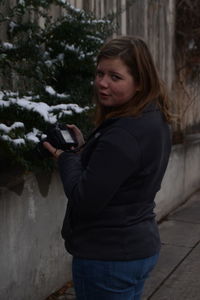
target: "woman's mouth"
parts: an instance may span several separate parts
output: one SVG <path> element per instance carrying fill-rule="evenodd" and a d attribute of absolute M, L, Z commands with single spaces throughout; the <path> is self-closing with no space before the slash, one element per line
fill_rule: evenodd
<path fill-rule="evenodd" d="M 99 94 L 100 98 L 106 99 L 107 98 L 110 96 L 109 94 L 100 92 Z"/>

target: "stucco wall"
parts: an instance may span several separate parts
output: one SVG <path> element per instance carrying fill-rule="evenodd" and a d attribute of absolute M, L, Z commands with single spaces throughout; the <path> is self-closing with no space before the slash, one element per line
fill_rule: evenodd
<path fill-rule="evenodd" d="M 196 191 L 200 188 L 200 139 L 199 135 L 193 135 L 186 138 L 184 145 L 181 144 L 173 146 L 168 166 L 163 180 L 161 189 L 158 193 L 156 197 L 156 208 L 157 220 L 159 221 L 175 208 L 185 201 Z"/>
<path fill-rule="evenodd" d="M 56 173 L 52 176 L 47 197 L 43 195 L 48 188 L 43 186 L 49 182 L 41 179 L 39 185 L 35 177 L 31 175 L 26 176 L 22 193 L 20 194 L 18 188 L 11 185 L 10 190 L 2 187 L 0 191 L 0 243 L 1 247 L 0 254 L 0 300 L 43 300 L 54 291 L 59 288 L 71 279 L 71 270 L 70 265 L 71 259 L 70 255 L 67 255 L 63 245 L 63 241 L 60 235 L 61 227 L 66 205 L 66 199 L 59 179 Z"/>
<path fill-rule="evenodd" d="M 31 174 L 25 176 L 23 188 L 18 188 L 19 180 L 16 186 L 12 185 L 0 188 L 0 241 L 1 248 L 0 255 L 0 299 L 13 300 L 43 300 L 54 291 L 63 286 L 66 282 L 71 280 L 71 256 L 65 251 L 63 241 L 60 235 L 61 227 L 65 211 L 67 201 L 57 172 L 55 172 L 51 179 L 44 175 L 37 179 Z M 165 216 L 173 209 L 182 203 L 193 193 L 200 188 L 200 139 L 194 138 L 190 139 L 183 145 L 177 145 L 173 147 L 168 167 L 163 182 L 161 191 L 157 194 L 156 201 L 157 220 L 161 220 Z"/>

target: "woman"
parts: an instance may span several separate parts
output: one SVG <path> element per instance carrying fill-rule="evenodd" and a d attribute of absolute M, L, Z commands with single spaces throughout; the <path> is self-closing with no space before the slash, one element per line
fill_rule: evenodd
<path fill-rule="evenodd" d="M 44 146 L 57 158 L 62 181 L 68 200 L 68 206 L 63 226 L 62 233 L 67 249 L 73 256 L 73 277 L 77 299 L 82 300 L 111 300 L 141 299 L 145 279 L 156 264 L 160 249 L 160 240 L 154 212 L 154 198 L 159 189 L 167 166 L 171 146 L 168 122 L 170 118 L 166 93 L 158 75 L 148 48 L 142 39 L 135 37 L 120 37 L 110 41 L 103 46 L 97 58 L 97 65 L 95 81 L 96 119 L 96 128 L 79 154 L 67 153 L 56 149 L 46 142 Z M 83 145 L 84 139 L 79 129 L 74 125 L 68 125 L 74 131 L 79 141 L 79 146 Z"/>

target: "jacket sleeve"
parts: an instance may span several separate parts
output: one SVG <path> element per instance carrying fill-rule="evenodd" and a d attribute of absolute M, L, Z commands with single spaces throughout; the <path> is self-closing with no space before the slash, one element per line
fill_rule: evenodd
<path fill-rule="evenodd" d="M 99 139 L 96 148 L 92 154 L 86 169 L 83 170 L 81 164 L 80 155 L 65 153 L 61 154 L 58 161 L 59 168 L 65 192 L 73 207 L 80 216 L 84 218 L 91 218 L 102 212 L 104 208 L 115 195 L 120 187 L 128 178 L 136 173 L 140 166 L 141 156 L 138 144 L 135 138 L 122 128 L 116 128 L 116 127 L 103 134 Z"/>

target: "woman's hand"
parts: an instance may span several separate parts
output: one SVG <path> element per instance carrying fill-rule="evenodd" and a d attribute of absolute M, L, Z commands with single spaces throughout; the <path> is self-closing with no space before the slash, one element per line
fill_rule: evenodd
<path fill-rule="evenodd" d="M 80 147 L 84 145 L 85 143 L 85 141 L 83 135 L 81 131 L 76 125 L 72 124 L 66 126 L 71 129 L 73 132 L 76 138 L 78 143 L 78 147 Z"/>
<path fill-rule="evenodd" d="M 82 133 L 79 128 L 75 125 L 73 124 L 67 125 L 68 129 L 69 127 L 73 132 L 76 138 L 78 143 L 78 147 L 80 147 L 84 145 L 85 143 L 85 141 Z M 57 149 L 50 144 L 49 142 L 45 141 L 43 144 L 44 148 L 45 148 L 51 153 L 53 157 L 57 159 L 61 153 L 65 152 L 64 151 L 60 149 Z"/>
<path fill-rule="evenodd" d="M 50 144 L 50 143 L 45 141 L 43 144 L 44 147 L 51 153 L 54 158 L 58 159 L 59 155 L 64 152 L 63 150 L 59 149 L 57 149 Z"/>

